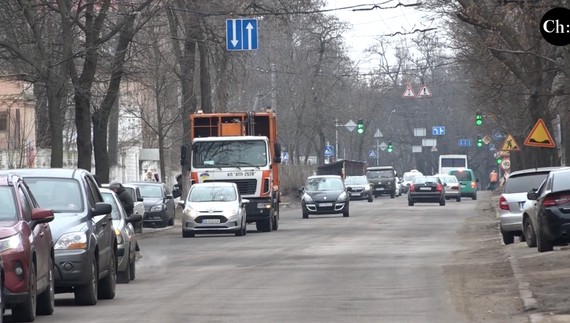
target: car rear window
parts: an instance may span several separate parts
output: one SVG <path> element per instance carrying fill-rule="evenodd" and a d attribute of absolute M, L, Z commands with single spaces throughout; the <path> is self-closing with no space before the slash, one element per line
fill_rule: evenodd
<path fill-rule="evenodd" d="M 0 189 L 0 221 L 15 221 L 18 217 L 16 211 L 16 206 L 13 193 L 13 188 L 8 186 L 2 186 Z"/>
<path fill-rule="evenodd" d="M 369 183 L 366 177 L 362 176 L 357 176 L 359 177 L 354 176 L 356 177 L 349 177 L 345 180 L 345 184 L 350 185 L 365 185 Z"/>
<path fill-rule="evenodd" d="M 415 184 L 432 183 L 438 183 L 438 178 L 436 177 L 430 177 L 418 176 L 413 179 L 413 183 Z"/>
<path fill-rule="evenodd" d="M 450 175 L 452 175 L 456 177 L 458 181 L 470 181 L 474 180 L 472 178 L 471 172 L 465 171 L 450 171 Z"/>
<path fill-rule="evenodd" d="M 533 173 L 522 174 L 515 176 L 510 176 L 507 180 L 504 188 L 502 193 L 522 193 L 527 192 L 534 188 L 538 188 L 548 175 L 548 172 L 544 172 L 540 173 L 533 172 Z"/>

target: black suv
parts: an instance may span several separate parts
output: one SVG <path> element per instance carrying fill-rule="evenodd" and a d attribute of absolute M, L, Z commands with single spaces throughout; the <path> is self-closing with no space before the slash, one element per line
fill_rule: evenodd
<path fill-rule="evenodd" d="M 54 245 L 55 271 L 55 293 L 66 293 L 73 292 L 75 296 L 75 302 L 80 305 L 95 305 L 98 299 L 113 299 L 115 295 L 117 256 L 117 242 L 111 216 L 112 209 L 110 204 L 104 202 L 95 179 L 88 171 L 80 169 L 16 169 L 9 172 L 20 175 L 33 193 L 40 207 L 53 210 L 56 218 L 50 223 Z"/>

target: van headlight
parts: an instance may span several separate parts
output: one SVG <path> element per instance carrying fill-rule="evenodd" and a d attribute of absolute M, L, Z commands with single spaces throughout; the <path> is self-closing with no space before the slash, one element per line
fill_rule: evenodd
<path fill-rule="evenodd" d="M 194 209 L 188 207 L 186 208 L 185 208 L 183 212 L 183 216 L 193 219 L 197 217 L 198 216 L 198 212 Z"/>

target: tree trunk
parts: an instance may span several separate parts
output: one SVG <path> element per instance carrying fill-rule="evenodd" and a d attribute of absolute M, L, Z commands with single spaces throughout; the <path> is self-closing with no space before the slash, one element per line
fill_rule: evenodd
<path fill-rule="evenodd" d="M 96 172 L 99 179 L 102 183 L 109 183 L 109 163 L 107 147 L 107 136 L 108 114 L 104 113 L 99 113 L 92 115 L 93 129 L 93 144 L 95 160 Z"/>
<path fill-rule="evenodd" d="M 48 100 L 50 132 L 51 157 L 50 166 L 52 168 L 59 168 L 63 167 L 63 125 L 61 113 L 62 93 L 63 83 L 59 84 L 46 84 L 46 88 Z"/>
<path fill-rule="evenodd" d="M 80 86 L 76 86 L 74 102 L 75 100 L 75 122 L 77 134 L 76 140 L 78 155 L 78 168 L 79 168 L 91 171 L 92 167 L 92 153 L 93 149 L 91 135 L 91 124 L 90 120 L 91 110 L 91 106 L 90 101 L 91 95 L 86 93 L 89 90 L 79 85 Z"/>
<path fill-rule="evenodd" d="M 201 104 L 201 108 L 204 113 L 211 113 L 212 111 L 211 87 L 210 78 L 209 64 L 208 47 L 205 41 L 202 30 L 198 30 L 198 34 L 202 37 L 199 38 L 198 47 L 200 66 L 200 86 Z"/>
<path fill-rule="evenodd" d="M 108 130 L 109 136 L 108 144 L 109 164 L 111 168 L 118 166 L 118 138 L 119 116 L 119 97 L 118 95 L 112 107 L 110 114 Z"/>
<path fill-rule="evenodd" d="M 44 148 L 50 148 L 51 137 L 50 128 L 50 123 L 44 121 L 49 119 L 49 107 L 45 84 L 39 82 L 35 82 L 33 88 L 36 101 L 35 113 L 36 119 L 36 141 L 35 145 L 37 149 Z"/>

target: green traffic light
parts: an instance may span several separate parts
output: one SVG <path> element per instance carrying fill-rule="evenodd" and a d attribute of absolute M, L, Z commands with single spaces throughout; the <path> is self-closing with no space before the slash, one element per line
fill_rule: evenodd
<path fill-rule="evenodd" d="M 476 119 L 476 125 L 478 126 L 482 125 L 482 116 L 479 114 L 477 114 Z"/>
<path fill-rule="evenodd" d="M 497 158 L 497 164 L 501 164 L 502 160 L 501 158 Z"/>
<path fill-rule="evenodd" d="M 389 141 L 387 150 L 390 154 L 393 150 L 393 147 L 392 142 L 390 142 Z"/>
<path fill-rule="evenodd" d="M 357 128 L 357 133 L 359 134 L 363 134 L 364 132 L 364 128 L 363 121 L 364 120 L 360 119 L 359 118 Z"/>
<path fill-rule="evenodd" d="M 360 134 L 362 134 L 364 131 L 364 129 L 360 127 L 357 129 L 357 133 Z"/>

